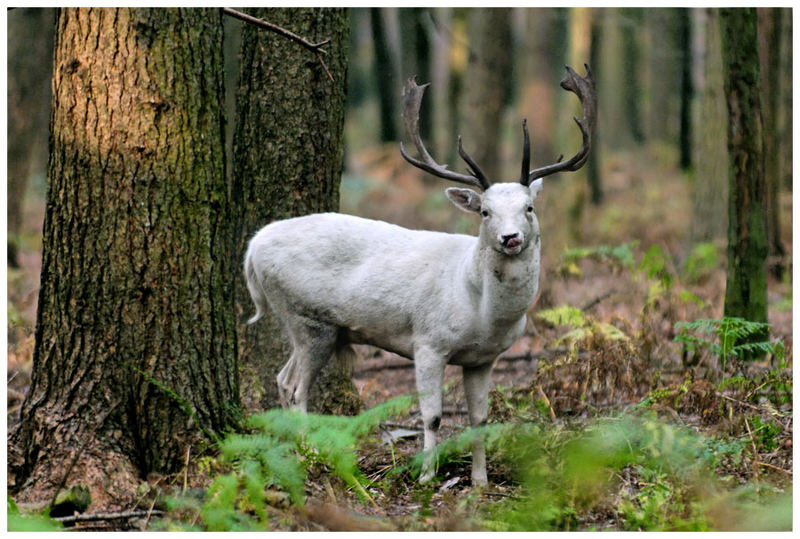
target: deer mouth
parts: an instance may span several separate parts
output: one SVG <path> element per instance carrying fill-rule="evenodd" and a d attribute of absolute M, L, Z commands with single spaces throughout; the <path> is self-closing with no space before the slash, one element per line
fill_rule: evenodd
<path fill-rule="evenodd" d="M 522 240 L 518 237 L 514 237 L 507 239 L 502 242 L 502 249 L 505 254 L 510 255 L 514 255 L 519 254 L 522 250 L 523 244 Z"/>

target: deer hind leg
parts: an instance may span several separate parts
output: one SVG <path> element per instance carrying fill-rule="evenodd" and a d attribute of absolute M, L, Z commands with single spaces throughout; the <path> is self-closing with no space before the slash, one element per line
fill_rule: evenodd
<path fill-rule="evenodd" d="M 290 358 L 278 375 L 277 380 L 280 398 L 283 406 L 298 410 L 307 413 L 308 394 L 311 385 L 322 367 L 331 359 L 336 347 L 338 328 L 334 326 L 299 316 L 295 316 L 286 321 L 286 327 L 289 334 L 292 347 L 292 352 Z"/>
<path fill-rule="evenodd" d="M 442 414 L 442 389 L 445 365 L 440 356 L 430 349 L 415 350 L 414 358 L 416 385 L 419 396 L 420 409 L 423 421 L 424 435 L 423 450 L 427 453 L 423 461 L 420 482 L 425 483 L 429 482 L 435 475 L 436 456 L 434 451 L 437 441 L 437 434 L 440 426 Z"/>

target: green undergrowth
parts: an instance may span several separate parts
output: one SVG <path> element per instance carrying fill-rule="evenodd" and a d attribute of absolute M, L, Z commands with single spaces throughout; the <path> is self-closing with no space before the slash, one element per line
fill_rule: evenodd
<path fill-rule="evenodd" d="M 25 514 L 21 513 L 17 505 L 9 494 L 7 497 L 7 531 L 14 532 L 47 532 L 60 531 L 64 529 L 62 524 L 52 519 L 46 513 L 33 513 Z"/>
<path fill-rule="evenodd" d="M 365 502 L 371 499 L 364 485 L 368 482 L 357 465 L 359 441 L 389 417 L 407 411 L 414 402 L 413 397 L 407 396 L 394 399 L 353 417 L 311 414 L 275 409 L 251 416 L 247 421 L 249 432 L 242 434 L 229 434 L 218 443 L 221 461 L 230 466 L 231 472 L 216 475 L 202 501 L 186 497 L 172 498 L 169 503 L 170 510 L 185 514 L 181 520 L 189 518 L 202 524 L 198 529 L 213 531 L 250 531 L 270 529 L 272 525 L 268 505 L 269 498 L 281 498 L 285 495 L 292 506 L 300 508 L 305 504 L 305 484 L 311 467 L 322 467 L 339 478 Z"/>
<path fill-rule="evenodd" d="M 500 502 L 483 506 L 479 516 L 482 526 L 493 531 L 529 531 L 593 529 L 650 530 L 682 530 L 686 531 L 752 529 L 751 515 L 764 530 L 791 529 L 791 495 L 765 484 L 756 492 L 751 486 L 731 486 L 716 476 L 716 469 L 725 459 L 742 459 L 744 441 L 700 435 L 691 429 L 666 423 L 649 413 L 600 418 L 575 429 L 556 424 L 534 423 L 519 425 L 504 442 L 501 457 L 509 461 L 520 483 L 519 493 Z"/>
<path fill-rule="evenodd" d="M 475 437 L 484 438 L 489 456 L 490 482 L 501 481 L 507 494 L 500 497 L 482 497 L 481 490 L 468 488 L 452 497 L 453 506 L 473 528 L 495 531 L 524 531 L 609 529 L 626 530 L 729 530 L 752 529 L 774 530 L 791 529 L 791 494 L 765 481 L 740 484 L 734 476 L 718 474 L 722 464 L 744 463 L 750 454 L 750 441 L 743 437 L 704 435 L 689 427 L 664 421 L 655 411 L 651 398 L 621 414 L 569 421 L 563 419 L 506 417 L 506 421 L 462 431 L 441 442 L 436 449 L 440 471 L 454 463 L 465 464 Z M 358 466 L 359 452 L 370 446 L 366 439 L 380 423 L 395 414 L 406 412 L 413 402 L 413 397 L 398 398 L 354 417 L 307 415 L 276 409 L 249 418 L 250 433 L 229 435 L 219 444 L 220 458 L 230 466 L 230 471 L 216 475 L 202 500 L 175 498 L 169 502 L 172 519 L 165 528 L 219 531 L 296 529 L 288 508 L 304 508 L 309 469 L 337 477 L 365 508 L 377 506 L 373 497 L 392 486 L 387 482 L 370 482 Z M 421 522 L 436 522 L 432 501 L 444 479 L 440 474 L 431 485 L 414 484 L 411 473 L 393 479 L 409 481 L 413 498 L 423 504 L 416 514 Z M 775 449 L 777 442 L 777 425 L 751 417 L 750 423 L 760 450 Z M 418 470 L 424 456 L 418 455 L 396 467 Z M 382 500 L 393 499 L 389 492 Z"/>

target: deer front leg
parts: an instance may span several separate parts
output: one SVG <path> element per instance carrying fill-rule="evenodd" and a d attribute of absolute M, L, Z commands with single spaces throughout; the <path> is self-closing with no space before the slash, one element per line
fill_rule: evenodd
<path fill-rule="evenodd" d="M 462 371 L 464 383 L 464 387 L 471 427 L 478 427 L 486 422 L 488 415 L 488 395 L 491 377 L 492 362 L 483 366 L 471 368 L 464 367 Z M 486 461 L 485 444 L 482 436 L 477 436 L 473 442 L 472 455 L 472 485 L 477 486 L 485 486 L 488 482 L 486 468 Z"/>
<path fill-rule="evenodd" d="M 427 483 L 432 479 L 435 473 L 435 455 L 433 450 L 437 441 L 437 433 L 440 425 L 442 413 L 442 389 L 444 374 L 444 364 L 439 355 L 429 349 L 425 348 L 415 352 L 414 356 L 416 385 L 419 396 L 420 407 L 424 429 L 424 441 L 423 450 L 428 452 L 423 461 L 420 483 Z"/>

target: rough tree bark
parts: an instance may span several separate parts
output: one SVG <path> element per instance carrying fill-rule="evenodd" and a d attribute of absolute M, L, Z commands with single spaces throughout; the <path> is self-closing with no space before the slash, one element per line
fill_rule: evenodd
<path fill-rule="evenodd" d="M 766 186 L 763 168 L 763 136 L 760 98 L 761 88 L 757 36 L 757 17 L 755 8 L 720 9 L 720 19 L 724 80 L 729 119 L 728 134 L 729 166 L 728 170 L 729 192 L 728 263 L 724 312 L 726 316 L 738 316 L 752 321 L 767 322 L 767 257 L 768 253 L 766 207 Z"/>
<path fill-rule="evenodd" d="M 51 145 L 43 255 L 31 388 L 22 408 L 20 426 L 13 439 L 20 451 L 12 465 L 18 486 L 31 479 L 20 500 L 48 497 L 65 475 L 90 486 L 95 506 L 114 507 L 132 502 L 137 480 L 150 472 L 175 473 L 182 465 L 189 445 L 205 432 L 222 432 L 239 418 L 231 251 L 233 236 L 224 171 L 223 135 L 222 24 L 219 10 L 137 9 L 63 9 L 57 17 Z"/>
<path fill-rule="evenodd" d="M 334 80 L 330 80 L 314 54 L 279 36 L 250 25 L 243 27 L 239 88 L 237 98 L 237 124 L 234 143 L 234 204 L 240 209 L 239 242 L 235 257 L 238 311 L 240 322 L 240 358 L 244 388 L 243 399 L 249 410 L 279 406 L 276 376 L 288 358 L 288 344 L 278 323 L 270 313 L 252 327 L 243 323 L 254 311 L 243 277 L 242 266 L 248 240 L 261 228 L 272 221 L 305 214 L 337 210 L 343 157 L 343 133 L 349 24 L 347 9 L 248 9 L 250 14 L 286 28 L 312 42 L 329 39 L 325 61 Z M 348 366 L 338 365 L 324 369 L 312 389 L 310 410 L 334 413 L 354 413 L 360 408 L 360 399 L 351 380 Z"/>

